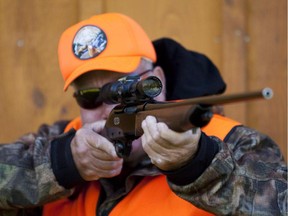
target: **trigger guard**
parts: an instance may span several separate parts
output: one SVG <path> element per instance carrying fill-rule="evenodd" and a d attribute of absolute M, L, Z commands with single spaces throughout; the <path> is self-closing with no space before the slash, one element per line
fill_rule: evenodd
<path fill-rule="evenodd" d="M 130 153 L 131 153 L 132 147 L 131 143 L 126 143 L 126 144 L 122 142 L 118 142 L 120 141 L 116 142 L 115 142 L 114 146 L 118 157 L 122 158 L 126 158 L 129 157 Z"/>

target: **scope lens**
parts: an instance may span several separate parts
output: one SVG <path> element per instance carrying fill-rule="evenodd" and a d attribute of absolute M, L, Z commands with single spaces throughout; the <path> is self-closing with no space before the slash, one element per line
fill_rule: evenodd
<path fill-rule="evenodd" d="M 162 84 L 159 78 L 152 76 L 153 77 L 148 77 L 147 79 L 140 81 L 138 86 L 137 87 L 138 90 L 142 93 L 148 97 L 153 98 L 157 96 L 161 93 L 162 89 Z"/>

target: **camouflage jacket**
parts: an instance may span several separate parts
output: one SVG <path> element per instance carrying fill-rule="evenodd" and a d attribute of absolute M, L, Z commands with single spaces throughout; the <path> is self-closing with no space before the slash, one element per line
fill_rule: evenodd
<path fill-rule="evenodd" d="M 287 206 L 287 165 L 277 145 L 268 137 L 256 131 L 246 127 L 241 126 L 235 128 L 222 142 L 215 137 L 210 137 L 218 143 L 220 150 L 215 156 L 208 168 L 202 174 L 199 178 L 189 184 L 182 186 L 177 185 L 170 182 L 170 186 L 175 193 L 197 206 L 218 215 L 255 215 L 259 216 L 288 215 Z"/>
<path fill-rule="evenodd" d="M 204 133 L 201 138 L 202 144 L 200 153 L 205 160 L 206 154 L 203 141 L 209 140 L 209 144 L 214 143 L 218 147 L 210 162 L 205 165 L 205 170 L 197 176 L 189 176 L 202 161 L 192 160 L 190 164 L 174 172 L 161 172 L 152 165 L 148 158 L 141 160 L 141 165 L 129 175 L 121 186 L 127 188 L 113 191 L 113 181 L 105 180 L 100 181 L 107 194 L 119 193 L 119 199 L 127 194 L 139 182 L 135 176 L 159 175 L 164 173 L 167 177 L 171 189 L 179 196 L 198 207 L 219 215 L 287 215 L 287 167 L 278 147 L 270 138 L 247 127 L 239 126 L 233 129 L 223 142 L 215 137 L 207 137 Z M 60 136 L 63 131 L 64 122 L 59 122 L 51 126 L 43 125 L 37 134 L 30 134 L 23 137 L 17 142 L 10 144 L 14 147 L 4 145 L 0 147 L 0 174 L 1 178 L 0 189 L 0 215 L 24 215 L 23 211 L 15 209 L 25 207 L 26 215 L 41 214 L 34 209 L 29 209 L 29 207 L 40 205 L 71 194 L 71 190 L 67 190 L 58 184 L 51 168 L 49 152 L 50 142 Z M 98 215 L 106 215 L 115 203 L 108 200 L 104 201 L 98 210 Z"/>
<path fill-rule="evenodd" d="M 58 184 L 51 168 L 50 155 L 50 142 L 61 134 L 67 122 L 58 122 L 51 126 L 42 125 L 37 133 L 30 133 L 23 136 L 18 140 L 13 143 L 3 144 L 0 145 L 0 215 L 22 215 L 22 213 L 18 212 L 18 208 L 28 208 L 33 207 L 70 195 L 72 191 L 65 188 Z"/>

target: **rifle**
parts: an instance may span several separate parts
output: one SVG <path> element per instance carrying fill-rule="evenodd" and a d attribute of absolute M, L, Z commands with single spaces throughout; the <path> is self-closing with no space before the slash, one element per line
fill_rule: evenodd
<path fill-rule="evenodd" d="M 160 94 L 162 90 L 162 83 L 157 77 L 152 76 L 140 81 L 140 76 L 127 76 L 120 79 L 115 82 L 109 83 L 105 85 L 101 88 L 100 96 L 103 102 L 110 104 L 119 104 L 110 113 L 103 131 L 102 135 L 109 139 L 114 144 L 118 157 L 128 157 L 132 148 L 132 141 L 140 137 L 143 133 L 141 125 L 142 121 L 149 115 L 155 116 L 157 121 L 166 123 L 170 129 L 178 132 L 182 132 L 197 127 L 204 127 L 209 123 L 213 115 L 212 110 L 212 106 L 257 99 L 269 99 L 273 97 L 273 91 L 269 87 L 258 91 L 226 95 L 207 96 L 188 99 L 162 102 L 153 99 Z"/>

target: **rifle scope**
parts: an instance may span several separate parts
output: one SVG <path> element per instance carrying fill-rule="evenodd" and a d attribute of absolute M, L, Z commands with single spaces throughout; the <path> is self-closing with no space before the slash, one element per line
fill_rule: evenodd
<path fill-rule="evenodd" d="M 162 84 L 159 78 L 154 76 L 151 76 L 145 79 L 140 80 L 140 76 L 134 76 L 127 76 L 120 79 L 115 82 L 108 83 L 101 88 L 100 95 L 102 101 L 107 104 L 136 104 L 142 102 L 150 101 L 161 93 L 162 89 Z"/>

